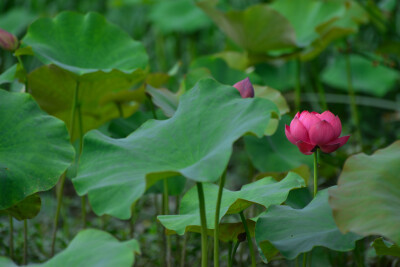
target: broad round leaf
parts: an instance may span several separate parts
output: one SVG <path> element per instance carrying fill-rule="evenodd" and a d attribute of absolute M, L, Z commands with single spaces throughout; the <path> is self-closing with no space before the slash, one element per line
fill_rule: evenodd
<path fill-rule="evenodd" d="M 398 71 L 389 68 L 381 65 L 374 66 L 373 62 L 358 55 L 351 55 L 349 59 L 352 72 L 352 84 L 355 91 L 381 97 L 388 93 L 390 90 L 395 89 L 395 85 L 399 78 Z M 342 77 L 347 77 L 346 66 L 346 60 L 345 56 L 337 56 L 330 63 L 326 69 L 322 73 L 322 81 L 330 86 L 348 92 L 348 81 Z"/>
<path fill-rule="evenodd" d="M 258 204 L 267 208 L 272 205 L 278 205 L 284 202 L 288 196 L 290 190 L 306 186 L 304 180 L 298 175 L 294 173 L 289 173 L 282 181 L 278 182 L 271 177 L 265 178 L 243 186 L 241 190 L 237 191 L 223 190 L 221 205 L 220 216 L 219 221 L 226 213 L 231 214 L 238 213 L 243 210 L 254 204 Z M 168 229 L 174 231 L 181 236 L 187 231 L 200 230 L 201 223 L 199 215 L 200 213 L 196 185 L 186 193 L 181 202 L 179 215 L 161 215 L 156 218 Z M 219 186 L 206 182 L 203 186 L 206 193 L 205 201 L 205 205 L 207 224 L 207 229 L 214 229 L 215 213 L 215 207 L 217 202 L 218 190 Z"/>
<path fill-rule="evenodd" d="M 57 182 L 61 174 L 66 170 L 73 160 L 74 156 L 74 149 L 70 144 L 67 130 L 64 123 L 40 110 L 37 104 L 29 94 L 21 93 L 10 93 L 0 89 L 0 130 L 1 134 L 0 143 L 0 210 L 8 208 L 21 201 L 26 197 L 40 191 L 46 191 L 53 187 Z"/>
<path fill-rule="evenodd" d="M 144 98 L 144 90 L 128 90 L 135 84 L 144 78 L 144 74 L 140 70 L 128 75 L 114 70 L 105 75 L 101 72 L 98 72 L 85 75 L 84 79 L 79 79 L 73 74 L 54 65 L 45 65 L 31 72 L 28 76 L 28 83 L 30 92 L 43 110 L 52 115 L 62 120 L 66 123 L 68 129 L 71 129 L 71 116 L 76 88 L 78 91 L 78 104 L 80 108 L 82 116 L 82 132 L 85 133 L 92 129 L 97 128 L 106 122 L 114 118 L 120 117 L 120 108 L 125 117 L 129 116 L 139 108 L 138 101 Z M 75 112 L 74 127 L 74 132 L 70 134 L 72 135 L 72 141 L 79 137 L 80 127 L 78 116 L 78 112 Z"/>
<path fill-rule="evenodd" d="M 342 232 L 346 232 L 351 231 L 365 236 L 370 235 L 382 235 L 392 240 L 398 244 L 400 243 L 400 230 L 398 226 L 400 223 L 400 181 L 399 179 L 400 167 L 399 161 L 400 157 L 400 140 L 396 142 L 384 149 L 379 150 L 370 156 L 363 154 L 358 154 L 351 157 L 346 161 L 339 179 L 337 188 L 330 190 L 330 203 L 333 209 L 335 221 Z"/>
<path fill-rule="evenodd" d="M 79 75 L 85 74 L 98 71 L 109 72 L 114 69 L 126 73 L 132 73 L 138 68 L 144 69 L 147 65 L 148 58 L 143 45 L 139 42 L 135 41 L 126 33 L 113 24 L 107 22 L 104 17 L 99 14 L 91 12 L 84 15 L 73 12 L 67 11 L 59 14 L 53 18 L 40 18 L 31 24 L 26 35 L 23 40 L 24 44 L 31 46 L 34 53 L 44 64 L 53 64 Z"/>
<path fill-rule="evenodd" d="M 16 219 L 20 221 L 27 219 L 31 219 L 35 217 L 40 212 L 41 206 L 41 199 L 39 195 L 37 194 L 32 194 L 34 195 L 29 196 L 20 202 L 13 206 L 3 211 L 0 211 L 0 213 L 4 213 L 8 214 L 12 216 Z"/>
<path fill-rule="evenodd" d="M 71 266 L 81 266 L 124 267 L 131 267 L 134 263 L 135 253 L 140 253 L 139 245 L 137 241 L 133 239 L 128 241 L 122 242 L 119 241 L 109 233 L 93 229 L 87 229 L 78 233 L 65 250 L 56 255 L 45 263 L 26 265 L 33 267 L 48 267 Z M 12 267 L 16 266 L 12 261 L 4 257 L 0 257 L 0 265 L 4 267 Z"/>
<path fill-rule="evenodd" d="M 211 22 L 209 18 L 195 5 L 194 1 L 182 0 L 164 0 L 162 1 L 158 1 L 153 4 L 149 17 L 150 21 L 165 33 L 187 32 L 191 32 L 205 28 L 210 26 Z"/>
<path fill-rule="evenodd" d="M 295 34 L 293 27 L 285 17 L 265 4 L 261 5 L 254 5 L 243 11 L 232 10 L 224 13 L 216 9 L 206 1 L 197 3 L 211 18 L 223 32 L 237 44 L 243 48 L 251 52 L 264 54 L 270 50 L 296 47 Z"/>
<path fill-rule="evenodd" d="M 79 195 L 88 194 L 93 210 L 98 214 L 106 213 L 122 219 L 130 218 L 130 206 L 145 192 L 147 176 L 148 186 L 159 179 L 180 174 L 192 180 L 200 182 L 212 182 L 218 180 L 226 167 L 232 152 L 232 145 L 239 138 L 248 133 L 252 133 L 258 136 L 262 136 L 268 124 L 272 113 L 279 113 L 276 106 L 271 102 L 265 99 L 242 99 L 238 91 L 232 87 L 222 85 L 211 79 L 203 79 L 196 86 L 181 97 L 179 106 L 173 117 L 165 121 L 149 120 L 125 139 L 113 139 L 106 136 L 97 131 L 92 131 L 85 136 L 83 151 L 77 177 L 72 180 Z"/>
<path fill-rule="evenodd" d="M 337 227 L 333 219 L 332 212 L 328 202 L 328 190 L 326 189 L 319 192 L 315 198 L 303 209 L 296 209 L 286 206 L 272 206 L 264 215 L 260 216 L 256 224 L 256 240 L 258 244 L 268 241 L 278 249 L 285 258 L 292 259 L 296 258 L 299 254 L 311 251 L 313 247 L 320 246 L 339 251 L 349 251 L 355 248 L 355 241 L 361 239 L 361 237 L 352 233 L 342 234 Z"/>
<path fill-rule="evenodd" d="M 393 244 L 393 243 L 386 240 L 385 240 L 381 237 L 382 238 L 378 238 L 370 245 L 373 246 L 375 250 L 377 255 L 388 255 L 398 257 L 400 257 L 400 248 L 397 244 Z"/>

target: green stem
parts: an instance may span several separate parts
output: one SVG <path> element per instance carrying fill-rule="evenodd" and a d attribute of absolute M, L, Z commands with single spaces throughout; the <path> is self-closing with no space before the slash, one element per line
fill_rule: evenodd
<path fill-rule="evenodd" d="M 10 231 L 9 246 L 9 250 L 10 258 L 13 259 L 14 255 L 14 249 L 13 232 L 13 218 L 10 214 L 9 216 L 9 221 Z"/>
<path fill-rule="evenodd" d="M 225 170 L 220 179 L 218 194 L 216 208 L 215 215 L 215 219 L 214 228 L 215 226 L 214 235 L 214 267 L 219 267 L 219 221 L 220 209 L 223 191 L 224 186 L 226 178 L 226 170 Z"/>
<path fill-rule="evenodd" d="M 318 180 L 317 182 L 318 175 L 318 154 L 319 150 L 318 147 L 314 153 L 314 194 L 313 192 L 314 199 L 317 193 L 318 187 Z"/>
<path fill-rule="evenodd" d="M 201 243 L 202 251 L 202 259 L 201 266 L 203 267 L 207 267 L 208 263 L 207 264 L 208 259 L 207 252 L 207 244 L 208 240 L 207 233 L 207 225 L 205 207 L 205 202 L 204 197 L 203 186 L 201 182 L 197 182 L 196 184 L 198 193 L 199 203 L 200 213 L 201 225 L 201 229 L 202 245 Z"/>
<path fill-rule="evenodd" d="M 301 62 L 299 58 L 297 58 L 296 63 L 296 77 L 295 96 L 295 110 L 296 112 L 300 110 L 301 98 Z"/>
<path fill-rule="evenodd" d="M 150 106 L 152 113 L 154 119 L 158 119 L 156 113 L 154 104 L 152 100 L 151 96 L 147 95 L 147 96 L 149 100 Z"/>
<path fill-rule="evenodd" d="M 51 250 L 51 258 L 54 254 L 55 250 L 55 243 L 57 231 L 59 216 L 61 208 L 63 195 L 63 190 L 65 182 L 66 176 L 66 172 L 64 172 L 61 177 L 60 183 L 60 187 L 59 191 L 57 195 L 57 207 L 55 216 L 53 232 Z M 70 134 L 71 144 L 73 139 L 74 133 L 75 120 L 78 103 L 79 91 L 79 81 L 78 81 L 75 88 L 72 106 L 70 121 Z M 80 108 L 79 106 L 78 113 L 78 117 L 80 129 L 80 135 L 82 135 L 82 120 L 81 115 Z M 80 155 L 82 147 L 82 136 L 80 136 L 79 155 Z"/>
<path fill-rule="evenodd" d="M 57 206 L 54 223 L 52 238 L 51 251 L 51 258 L 54 254 L 55 248 L 55 244 L 57 229 L 59 218 L 62 200 L 63 194 L 62 194 L 64 186 L 66 176 L 66 172 L 64 172 L 61 177 L 59 191 L 58 189 L 57 196 Z"/>
<path fill-rule="evenodd" d="M 251 262 L 252 262 L 251 266 L 254 267 L 256 266 L 256 262 L 255 251 L 254 251 L 252 239 L 249 231 L 246 219 L 243 213 L 243 211 L 242 210 L 239 214 L 244 227 L 246 233 L 246 237 L 248 241 L 249 251 L 250 249 Z"/>
<path fill-rule="evenodd" d="M 229 246 L 228 249 L 228 266 L 232 266 L 232 256 L 231 258 L 232 254 L 233 247 L 233 243 L 231 240 L 228 245 Z"/>
<path fill-rule="evenodd" d="M 356 103 L 356 98 L 355 93 L 352 82 L 352 74 L 350 61 L 349 52 L 347 52 L 345 58 L 346 56 L 346 69 L 347 73 L 348 91 L 350 99 L 351 111 L 353 122 L 356 128 L 356 136 L 357 140 L 361 146 L 361 148 L 363 148 L 363 144 L 362 139 L 361 130 L 358 111 Z M 349 44 L 348 46 L 348 50 L 350 50 Z"/>
<path fill-rule="evenodd" d="M 307 253 L 303 253 L 303 260 L 302 267 L 306 267 L 307 265 Z"/>
<path fill-rule="evenodd" d="M 27 263 L 27 251 L 28 243 L 27 232 L 28 230 L 27 221 L 25 218 L 24 223 L 24 247 L 23 260 L 23 264 L 26 265 Z"/>
<path fill-rule="evenodd" d="M 168 215 L 169 213 L 169 204 L 168 189 L 168 185 L 167 178 L 164 178 L 163 181 L 163 189 L 164 187 L 163 194 L 163 213 L 164 215 Z M 170 235 L 167 235 L 166 238 L 166 262 L 168 267 L 172 266 L 171 265 L 171 239 Z"/>
<path fill-rule="evenodd" d="M 229 267 L 232 267 L 235 257 L 236 253 L 240 243 L 238 240 L 235 244 L 235 245 L 233 249 L 232 256 L 231 254 L 231 259 Z"/>
<path fill-rule="evenodd" d="M 76 87 L 75 104 L 77 111 L 78 118 L 79 132 L 79 146 L 78 163 L 83 147 L 83 121 L 82 116 L 81 105 L 79 102 L 79 82 L 78 80 Z M 82 226 L 85 230 L 86 226 L 86 197 L 82 195 L 81 199 L 82 219 Z"/>
<path fill-rule="evenodd" d="M 82 221 L 82 226 L 84 230 L 86 227 L 86 200 L 85 196 L 82 196 L 81 199 L 81 207 L 82 213 L 81 211 Z"/>

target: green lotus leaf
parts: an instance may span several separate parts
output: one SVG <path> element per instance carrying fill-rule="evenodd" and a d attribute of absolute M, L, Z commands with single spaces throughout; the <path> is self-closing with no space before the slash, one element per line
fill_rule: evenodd
<path fill-rule="evenodd" d="M 1 213 L 5 213 L 10 215 L 20 221 L 27 219 L 31 219 L 35 217 L 40 212 L 41 206 L 41 199 L 39 195 L 38 194 L 34 194 L 30 196 L 29 196 L 20 202 L 13 206 L 5 210 L 1 211 L 0 212 Z"/>
<path fill-rule="evenodd" d="M 139 42 L 135 41 L 126 33 L 113 24 L 107 22 L 104 17 L 99 14 L 91 12 L 84 15 L 75 12 L 65 11 L 52 18 L 41 18 L 32 23 L 28 29 L 26 36 L 22 40 L 25 45 L 31 46 L 35 56 L 45 64 L 53 64 L 58 66 L 63 69 L 70 71 L 80 76 L 86 74 L 100 71 L 104 74 L 113 70 L 129 74 L 133 72 L 138 68 L 145 69 L 148 62 L 148 58 L 143 45 Z"/>
<path fill-rule="evenodd" d="M 128 117 L 139 108 L 139 103 L 144 97 L 144 89 L 128 90 L 134 85 L 142 80 L 145 76 L 143 72 L 137 71 L 129 75 L 124 74 L 118 71 L 114 70 L 110 72 L 105 76 L 100 72 L 93 73 L 85 75 L 84 79 L 77 79 L 76 75 L 68 71 L 62 69 L 54 65 L 45 65 L 34 70 L 28 76 L 29 90 L 42 109 L 48 113 L 64 121 L 69 129 L 71 129 L 71 116 L 75 92 L 78 86 L 78 105 L 80 109 L 82 117 L 82 132 L 85 133 L 92 129 L 97 128 L 106 122 L 114 118 L 121 116 L 121 110 L 123 116 Z M 78 117 L 79 113 L 75 111 L 74 127 L 74 131 L 71 135 L 73 141 L 79 137 L 80 125 Z"/>
<path fill-rule="evenodd" d="M 149 16 L 150 21 L 159 28 L 162 32 L 166 33 L 185 32 L 191 32 L 205 28 L 210 26 L 211 22 L 209 18 L 195 5 L 194 1 L 182 0 L 163 0 L 155 3 L 152 7 Z"/>
<path fill-rule="evenodd" d="M 53 117 L 48 115 L 39 108 L 37 104 L 29 94 L 21 93 L 10 93 L 0 89 L 0 118 L 1 116 L 0 129 L 1 134 L 0 143 L 0 210 L 8 208 L 16 204 L 24 199 L 28 196 L 40 191 L 46 191 L 53 187 L 57 182 L 61 174 L 66 170 L 73 160 L 74 156 L 74 149 L 70 144 L 67 130 L 63 122 Z"/>
<path fill-rule="evenodd" d="M 160 108 L 167 117 L 172 117 L 178 107 L 179 99 L 178 95 L 166 89 L 161 88 L 159 89 L 154 88 L 148 85 L 146 88 L 146 90 L 151 96 L 153 103 Z"/>
<path fill-rule="evenodd" d="M 84 146 L 77 177 L 72 180 L 79 195 L 88 194 L 93 210 L 100 215 L 106 213 L 125 220 L 130 217 L 130 206 L 145 192 L 147 179 L 147 187 L 159 179 L 180 174 L 189 179 L 200 182 L 213 182 L 218 180 L 226 167 L 232 152 L 232 144 L 243 135 L 250 133 L 262 136 L 273 113 L 279 114 L 278 108 L 272 102 L 265 99 L 242 99 L 238 91 L 234 87 L 222 85 L 211 79 L 203 79 L 194 88 L 182 95 L 179 106 L 173 117 L 164 121 L 149 120 L 125 139 L 113 139 L 106 136 L 97 131 L 92 131 L 85 136 Z"/>
<path fill-rule="evenodd" d="M 365 58 L 358 55 L 350 55 L 350 65 L 352 72 L 352 83 L 355 91 L 372 95 L 382 97 L 391 90 L 395 89 L 396 82 L 400 79 L 397 71 L 381 65 L 374 66 L 373 62 Z M 345 56 L 337 56 L 327 67 L 322 73 L 322 81 L 330 86 L 348 92 L 348 81 L 342 77 L 347 77 L 346 66 L 346 60 Z"/>
<path fill-rule="evenodd" d="M 13 82 L 15 80 L 15 76 L 17 71 L 17 64 L 15 64 L 9 68 L 2 73 L 0 75 L 0 85 L 2 84 L 9 83 Z"/>
<path fill-rule="evenodd" d="M 117 266 L 122 267 L 126 266 L 127 267 L 133 266 L 134 263 L 135 253 L 140 253 L 139 243 L 134 239 L 122 242 L 119 241 L 109 233 L 93 229 L 87 229 L 78 233 L 65 250 L 56 255 L 48 261 L 41 264 L 29 264 L 28 267 L 48 267 L 71 266 L 95 266 L 112 267 Z M 17 266 L 10 260 L 4 257 L 0 257 L 0 265 L 4 267 L 13 267 Z"/>
<path fill-rule="evenodd" d="M 244 210 L 253 204 L 259 204 L 266 208 L 272 205 L 278 205 L 284 202 L 288 195 L 290 190 L 297 188 L 304 187 L 306 182 L 298 175 L 294 173 L 289 173 L 282 181 L 278 182 L 271 176 L 243 186 L 241 190 L 237 191 L 232 191 L 225 189 L 223 191 L 220 214 L 220 220 L 226 214 L 234 214 Z M 175 232 L 180 235 L 184 234 L 187 231 L 192 231 L 195 225 L 198 231 L 201 224 L 199 214 L 199 205 L 196 187 L 192 187 L 182 198 L 179 215 L 161 215 L 157 217 L 164 227 Z M 205 209 L 208 229 L 214 229 L 215 211 L 215 206 L 217 201 L 218 191 L 218 185 L 207 183 L 202 185 L 206 193 L 205 204 Z"/>
<path fill-rule="evenodd" d="M 384 238 L 376 238 L 371 245 L 372 246 L 373 246 L 375 250 L 377 255 L 388 255 L 398 257 L 400 257 L 400 248 L 398 245 L 391 242 L 383 239 Z"/>
<path fill-rule="evenodd" d="M 313 200 L 303 209 L 294 209 L 288 206 L 271 206 L 268 211 L 257 220 L 255 234 L 256 240 L 258 244 L 268 241 L 280 251 L 283 256 L 289 259 L 295 259 L 299 254 L 311 251 L 315 246 L 320 246 L 339 251 L 349 251 L 355 248 L 355 242 L 362 237 L 352 233 L 342 234 L 337 227 L 333 218 L 331 209 L 328 202 L 328 190 L 326 189 L 319 192 Z"/>
<path fill-rule="evenodd" d="M 330 190 L 330 204 L 333 210 L 333 214 L 336 223 L 342 232 L 346 232 L 351 231 L 365 236 L 378 234 L 388 238 L 398 244 L 400 243 L 400 232 L 397 226 L 400 222 L 398 204 L 400 201 L 400 182 L 399 178 L 400 168 L 399 160 L 400 156 L 400 141 L 397 141 L 386 148 L 377 151 L 370 156 L 363 154 L 359 154 L 352 156 L 346 161 L 338 181 L 338 187 Z"/>
<path fill-rule="evenodd" d="M 296 48 L 295 32 L 289 21 L 282 15 L 266 4 L 253 5 L 243 11 L 232 10 L 227 12 L 223 12 L 218 10 L 211 4 L 206 1 L 197 3 L 203 10 L 217 25 L 225 34 L 241 47 L 253 53 L 264 54 L 271 50 L 289 48 Z"/>
<path fill-rule="evenodd" d="M 261 139 L 251 136 L 247 136 L 244 138 L 245 142 L 245 148 L 252 162 L 257 169 L 262 172 L 282 172 L 291 170 L 298 167 L 303 164 L 312 166 L 313 162 L 313 158 L 300 153 L 297 147 L 288 141 L 284 132 L 285 124 L 290 125 L 290 119 L 287 115 L 282 117 L 277 130 L 273 136 L 263 137 Z"/>

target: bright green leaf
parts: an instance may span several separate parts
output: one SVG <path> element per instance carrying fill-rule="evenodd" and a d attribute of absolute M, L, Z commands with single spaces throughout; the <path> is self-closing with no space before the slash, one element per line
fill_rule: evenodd
<path fill-rule="evenodd" d="M 377 255 L 388 255 L 398 257 L 400 257 L 400 248 L 398 245 L 394 244 L 393 243 L 383 239 L 382 237 L 375 239 L 371 245 L 372 246 L 373 246 L 375 250 Z"/>
<path fill-rule="evenodd" d="M 395 89 L 395 84 L 399 79 L 399 75 L 398 71 L 380 65 L 374 66 L 373 62 L 358 55 L 350 55 L 350 66 L 352 74 L 352 84 L 355 91 L 381 97 L 388 93 L 390 90 Z M 346 67 L 346 60 L 345 56 L 338 56 L 329 64 L 322 74 L 322 81 L 330 86 L 348 92 L 348 87 Z"/>
<path fill-rule="evenodd" d="M 8 208 L 23 200 L 28 196 L 40 191 L 45 191 L 51 189 L 57 182 L 60 176 L 72 162 L 74 157 L 74 149 L 70 144 L 67 130 L 63 122 L 43 112 L 29 94 L 21 93 L 10 93 L 0 89 L 0 130 L 1 134 L 0 143 L 0 210 Z"/>
<path fill-rule="evenodd" d="M 112 267 L 116 266 L 121 267 L 131 267 L 134 263 L 135 253 L 140 253 L 139 243 L 134 239 L 122 242 L 119 241 L 109 233 L 93 229 L 88 229 L 80 232 L 77 235 L 70 243 L 67 248 L 46 262 L 41 264 L 31 264 L 26 266 L 31 267 L 48 267 L 71 266 L 93 266 Z M 0 265 L 3 267 L 13 267 L 17 266 L 10 260 L 4 257 L 0 257 Z"/>
<path fill-rule="evenodd" d="M 280 251 L 283 256 L 289 259 L 295 259 L 299 254 L 311 251 L 313 247 L 320 246 L 339 251 L 349 251 L 355 248 L 355 241 L 361 239 L 361 237 L 352 233 L 342 234 L 337 227 L 333 219 L 332 212 L 328 202 L 328 190 L 326 189 L 319 192 L 315 198 L 303 209 L 296 209 L 286 206 L 272 206 L 264 215 L 260 216 L 256 224 L 256 240 L 258 244 L 268 241 Z"/>
<path fill-rule="evenodd" d="M 351 157 L 346 161 L 339 179 L 337 188 L 330 190 L 330 203 L 333 209 L 333 213 L 335 221 L 342 232 L 346 232 L 351 231 L 365 236 L 370 235 L 382 235 L 392 240 L 397 243 L 400 243 L 400 231 L 398 227 L 400 223 L 400 214 L 399 210 L 400 200 L 400 181 L 399 179 L 400 167 L 399 161 L 400 157 L 400 141 L 398 141 L 384 149 L 379 150 L 370 156 L 363 154 L 358 154 Z"/>
<path fill-rule="evenodd" d="M 237 191 L 232 191 L 225 189 L 223 191 L 220 214 L 220 220 L 226 214 L 236 214 L 254 204 L 258 204 L 266 208 L 272 205 L 278 205 L 285 201 L 288 195 L 290 190 L 297 188 L 304 187 L 305 185 L 303 178 L 294 173 L 289 173 L 283 181 L 278 182 L 271 177 L 265 178 L 243 186 L 241 190 Z M 158 216 L 158 220 L 162 223 L 164 227 L 175 232 L 180 235 L 184 234 L 186 231 L 200 230 L 200 225 L 199 206 L 197 192 L 197 188 L 193 187 L 182 198 L 179 215 L 162 215 Z M 218 191 L 218 185 L 208 183 L 203 185 L 206 194 L 205 203 L 205 209 L 208 229 L 214 229 L 215 211 L 215 206 L 217 201 Z"/>
<path fill-rule="evenodd" d="M 130 74 L 139 68 L 144 70 L 147 66 L 148 58 L 143 45 L 139 42 L 135 41 L 126 33 L 113 24 L 107 22 L 104 17 L 96 13 L 90 12 L 85 15 L 69 11 L 65 11 L 52 18 L 40 18 L 31 24 L 26 35 L 23 40 L 23 44 L 31 46 L 34 53 L 44 64 L 54 64 L 64 69 L 72 72 L 78 75 L 82 75 L 94 72 L 100 72 L 104 75 L 113 70 L 117 70 L 123 73 Z"/>
<path fill-rule="evenodd" d="M 211 79 L 203 79 L 196 86 L 181 97 L 179 106 L 173 117 L 165 121 L 149 120 L 133 133 L 124 139 L 113 139 L 106 136 L 97 131 L 92 131 L 85 136 L 83 151 L 77 177 L 72 180 L 79 195 L 88 194 L 93 210 L 100 215 L 106 213 L 122 219 L 130 218 L 130 207 L 144 192 L 146 188 L 146 177 L 148 181 L 147 187 L 159 179 L 180 174 L 189 179 L 200 182 L 212 182 L 218 180 L 226 167 L 232 152 L 232 144 L 239 138 L 248 133 L 252 133 L 258 136 L 262 136 L 268 124 L 272 113 L 280 113 L 272 102 L 265 99 L 242 99 L 238 91 L 232 87 L 222 85 Z"/>

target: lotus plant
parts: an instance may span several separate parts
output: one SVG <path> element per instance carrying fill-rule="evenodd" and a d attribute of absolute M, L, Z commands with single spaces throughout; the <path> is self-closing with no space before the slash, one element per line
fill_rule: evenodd
<path fill-rule="evenodd" d="M 325 153 L 330 153 L 335 151 L 342 146 L 346 144 L 350 136 L 339 137 L 342 130 L 341 120 L 330 111 L 325 111 L 322 113 L 304 111 L 297 113 L 291 122 L 289 127 L 287 124 L 285 127 L 285 133 L 288 140 L 299 148 L 300 152 L 306 155 L 310 155 L 314 153 L 314 196 L 316 195 L 317 189 L 317 161 L 318 151 L 320 150 Z"/>
<path fill-rule="evenodd" d="M 2 29 L 0 29 L 0 47 L 4 49 L 9 51 L 13 51 L 17 49 L 19 44 L 18 40 L 16 36 Z"/>

